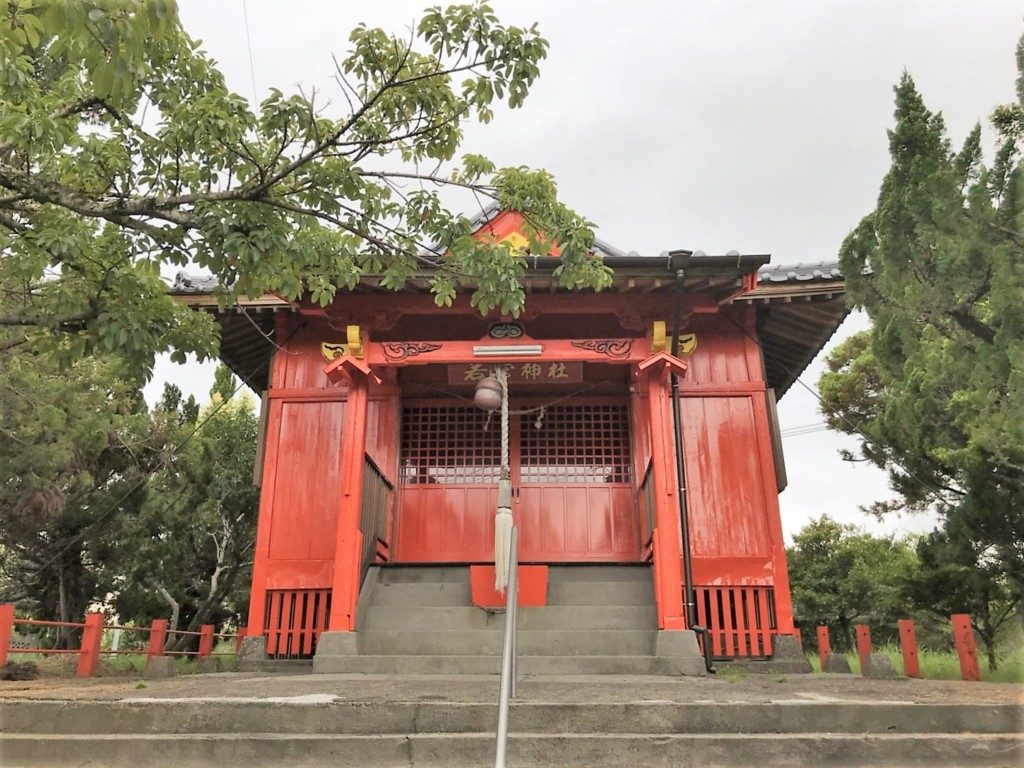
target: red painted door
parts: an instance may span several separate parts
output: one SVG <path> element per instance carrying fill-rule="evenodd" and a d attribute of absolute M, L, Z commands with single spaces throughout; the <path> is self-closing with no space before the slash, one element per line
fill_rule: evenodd
<path fill-rule="evenodd" d="M 513 511 L 520 531 L 520 559 L 525 562 L 627 562 L 639 559 L 639 533 L 631 474 L 629 412 L 626 399 L 605 399 L 555 405 L 514 416 L 511 425 L 510 456 L 516 494 Z M 414 402 L 403 409 L 400 488 L 395 559 L 401 562 L 487 562 L 493 560 L 493 525 L 500 472 L 500 429 L 497 419 L 474 407 Z M 523 411 L 531 406 L 515 403 Z"/>

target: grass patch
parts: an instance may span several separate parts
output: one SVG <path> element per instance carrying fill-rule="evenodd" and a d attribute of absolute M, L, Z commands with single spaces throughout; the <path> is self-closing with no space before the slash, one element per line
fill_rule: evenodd
<path fill-rule="evenodd" d="M 18 663 L 32 662 L 38 666 L 40 678 L 69 678 L 75 676 L 79 657 L 76 653 L 55 655 L 33 654 L 10 654 L 9 659 Z M 94 677 L 136 677 L 144 671 L 147 660 L 146 653 L 126 653 L 114 655 L 102 655 Z M 177 675 L 195 674 L 200 671 L 199 666 L 193 657 L 175 656 L 174 661 Z M 202 671 L 237 671 L 238 661 L 234 655 L 214 657 L 215 663 Z M 225 650 L 219 647 L 218 651 Z"/>
<path fill-rule="evenodd" d="M 990 669 L 984 656 L 979 654 L 979 661 L 983 682 L 1018 683 L 1024 682 L 1024 646 L 999 653 L 997 670 Z M 918 654 L 920 668 L 923 679 L 947 680 L 961 680 L 958 657 L 954 651 L 938 651 L 919 649 Z M 901 651 L 897 645 L 885 645 L 874 649 L 887 654 L 897 672 L 904 675 L 904 669 Z M 861 674 L 859 659 L 856 653 L 845 653 L 853 674 Z M 807 652 L 807 657 L 815 672 L 820 673 L 820 663 L 817 653 Z"/>

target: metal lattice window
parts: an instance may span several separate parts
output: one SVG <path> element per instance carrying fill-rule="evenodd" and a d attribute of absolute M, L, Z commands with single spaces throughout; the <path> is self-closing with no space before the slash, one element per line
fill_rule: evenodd
<path fill-rule="evenodd" d="M 533 418 L 523 418 L 520 435 L 521 443 L 521 480 L 527 483 L 629 483 L 631 478 L 630 464 L 628 407 L 624 405 L 583 405 L 548 406 L 538 428 Z"/>
<path fill-rule="evenodd" d="M 405 408 L 402 415 L 401 484 L 474 484 L 497 483 L 500 476 L 500 428 L 498 420 L 493 417 L 488 424 L 487 413 L 475 407 L 426 406 Z"/>

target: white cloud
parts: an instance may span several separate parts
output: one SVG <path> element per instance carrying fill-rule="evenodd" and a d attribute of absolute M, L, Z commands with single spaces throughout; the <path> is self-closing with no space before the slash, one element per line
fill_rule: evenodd
<path fill-rule="evenodd" d="M 892 121 L 892 86 L 905 68 L 912 73 L 931 108 L 943 111 L 955 144 L 998 103 L 1013 98 L 1014 48 L 1023 25 L 1019 2 L 710 2 L 554 2 L 498 0 L 492 4 L 509 24 L 537 21 L 552 45 L 540 79 L 523 109 L 499 112 L 492 125 L 467 129 L 466 148 L 487 154 L 500 163 L 539 166 L 554 172 L 566 201 L 599 225 L 602 238 L 625 249 L 654 254 L 670 248 L 771 252 L 775 263 L 833 259 L 844 236 L 872 206 L 888 163 L 886 129 Z M 262 95 L 272 85 L 289 91 L 300 82 L 342 102 L 331 80 L 331 55 L 344 53 L 348 31 L 359 21 L 396 30 L 408 27 L 428 1 L 380 3 L 248 0 L 254 66 L 251 74 L 241 2 L 179 1 L 184 24 L 220 64 L 232 89 L 251 97 L 253 76 Z M 789 535 L 811 517 L 826 512 L 842 520 L 868 523 L 857 507 L 887 496 L 885 477 L 874 468 L 844 464 L 835 452 L 851 440 L 825 432 L 786 439 L 790 487 L 782 496 L 784 526 Z M 151 394 L 169 377 L 189 392 L 205 395 L 212 377 L 211 367 L 160 364 Z M 819 421 L 814 399 L 797 384 L 779 404 L 783 428 Z M 929 520 L 888 520 L 889 529 L 920 530 Z M 802 377 L 814 383 L 820 368 L 815 364 Z"/>

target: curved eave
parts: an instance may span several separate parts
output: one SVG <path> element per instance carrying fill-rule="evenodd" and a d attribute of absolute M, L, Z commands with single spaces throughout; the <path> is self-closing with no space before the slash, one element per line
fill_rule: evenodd
<path fill-rule="evenodd" d="M 845 300 L 845 282 L 839 278 L 808 281 L 762 282 L 753 290 L 736 299 L 733 303 L 754 305 L 757 310 L 757 333 L 764 356 L 766 384 L 774 389 L 779 399 L 794 383 L 834 334 L 850 311 Z"/>

